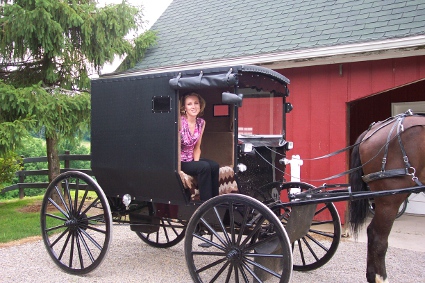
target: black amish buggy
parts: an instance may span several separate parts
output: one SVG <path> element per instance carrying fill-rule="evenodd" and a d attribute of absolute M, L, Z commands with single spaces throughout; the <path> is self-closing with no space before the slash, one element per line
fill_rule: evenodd
<path fill-rule="evenodd" d="M 292 109 L 291 103 L 287 101 L 289 80 L 281 74 L 266 68 L 254 66 L 227 66 L 221 67 L 164 72 L 110 74 L 92 81 L 91 154 L 92 177 L 76 170 L 60 174 L 48 187 L 41 207 L 41 231 L 46 249 L 57 266 L 70 274 L 84 274 L 96 269 L 104 259 L 110 245 L 113 223 L 126 224 L 147 244 L 160 248 L 170 247 L 185 239 L 184 246 L 187 266 L 194 282 L 289 282 L 293 270 L 307 271 L 321 267 L 333 256 L 339 244 L 341 233 L 340 219 L 332 201 L 352 200 L 394 194 L 394 191 L 371 195 L 362 194 L 358 196 L 337 184 L 317 187 L 301 182 L 288 182 L 284 179 L 286 151 L 294 145 L 286 138 L 286 116 Z M 199 93 L 206 101 L 205 115 L 206 126 L 202 141 L 202 156 L 216 161 L 220 164 L 220 195 L 204 202 L 200 201 L 196 177 L 183 173 L 180 168 L 180 96 L 190 92 Z"/>
<path fill-rule="evenodd" d="M 266 141 L 270 146 L 283 148 L 287 143 L 285 139 L 285 121 L 286 112 L 282 111 L 285 106 L 290 109 L 290 104 L 286 102 L 289 80 L 282 75 L 267 69 L 251 66 L 241 66 L 215 69 L 104 78 L 92 82 L 92 168 L 93 172 L 106 195 L 130 195 L 138 200 L 179 205 L 186 204 L 191 200 L 187 197 L 188 191 L 184 186 L 185 179 L 180 178 L 180 171 L 179 99 L 181 95 L 190 92 L 197 92 L 207 101 L 204 117 L 207 123 L 202 142 L 203 157 L 217 161 L 221 167 L 227 167 L 228 171 L 236 170 L 239 163 L 238 156 L 241 149 L 240 141 L 248 141 L 252 144 L 263 145 Z M 257 112 L 266 117 L 244 117 L 244 124 L 239 126 L 238 108 L 244 109 L 245 105 L 252 111 L 259 107 L 265 109 Z M 270 119 L 269 106 L 280 107 L 280 124 Z M 237 131 L 241 129 L 252 128 L 259 133 L 266 127 L 267 134 L 252 134 L 239 136 Z M 254 118 L 256 123 L 263 122 L 257 130 L 256 125 L 247 125 Z M 250 99 L 257 100 L 258 104 L 244 102 Z M 275 122 L 273 133 L 268 129 Z M 271 167 L 267 166 L 266 171 L 271 174 Z M 268 182 L 275 181 L 269 178 Z"/>

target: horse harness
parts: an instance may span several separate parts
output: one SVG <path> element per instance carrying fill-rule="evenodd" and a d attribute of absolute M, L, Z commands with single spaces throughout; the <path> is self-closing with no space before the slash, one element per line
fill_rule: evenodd
<path fill-rule="evenodd" d="M 379 128 L 372 133 L 372 134 L 386 126 L 392 123 L 394 123 L 388 135 L 383 158 L 382 161 L 381 171 L 368 174 L 363 176 L 362 178 L 365 183 L 381 179 L 394 177 L 407 176 L 412 176 L 412 180 L 419 186 L 423 186 L 419 179 L 415 176 L 416 170 L 410 163 L 401 139 L 401 134 L 404 130 L 403 122 L 405 117 L 414 115 L 413 114 L 410 109 L 406 112 L 386 120 L 384 122 Z M 404 168 L 396 169 L 392 169 L 386 170 L 385 168 L 387 160 L 388 150 L 392 135 L 396 128 L 398 133 L 396 134 L 403 157 L 403 161 L 405 166 Z M 369 127 L 369 131 L 370 129 L 376 123 L 373 123 Z"/>

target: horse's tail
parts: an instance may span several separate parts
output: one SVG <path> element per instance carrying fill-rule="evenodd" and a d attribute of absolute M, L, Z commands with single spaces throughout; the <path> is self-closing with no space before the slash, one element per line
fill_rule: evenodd
<path fill-rule="evenodd" d="M 359 231 L 366 219 L 367 215 L 369 202 L 368 199 L 361 199 L 359 200 L 351 201 L 349 205 L 349 214 L 350 224 L 353 231 L 355 237 L 357 237 Z M 353 148 L 351 155 L 350 165 L 350 169 L 359 168 L 350 173 L 349 180 L 352 192 L 356 192 L 363 191 L 367 190 L 367 184 L 362 180 L 363 171 L 361 167 L 362 163 L 361 162 L 359 150 L 360 145 L 358 145 Z M 357 138 L 356 144 L 360 142 L 364 137 L 368 131 L 366 131 Z"/>

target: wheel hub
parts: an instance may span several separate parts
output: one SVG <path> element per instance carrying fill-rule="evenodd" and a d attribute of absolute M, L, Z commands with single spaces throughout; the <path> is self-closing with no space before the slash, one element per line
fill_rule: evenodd
<path fill-rule="evenodd" d="M 83 228 L 81 229 L 86 230 L 89 223 L 88 222 L 87 215 L 83 213 L 76 217 L 77 216 L 71 216 L 71 218 L 66 221 L 65 221 L 64 225 L 65 227 L 69 227 L 70 229 L 74 230 L 78 228 Z"/>
<path fill-rule="evenodd" d="M 241 251 L 239 249 L 235 248 L 231 248 L 228 252 L 226 256 L 228 260 L 233 261 L 239 261 L 241 258 Z"/>
<path fill-rule="evenodd" d="M 73 218 L 67 220 L 64 224 L 66 227 L 72 228 L 70 229 L 75 229 L 78 225 L 78 219 L 74 218 L 76 217 L 71 217 Z"/>

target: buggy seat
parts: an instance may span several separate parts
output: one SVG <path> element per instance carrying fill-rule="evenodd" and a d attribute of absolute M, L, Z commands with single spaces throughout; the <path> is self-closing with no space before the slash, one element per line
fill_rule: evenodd
<path fill-rule="evenodd" d="M 201 147 L 202 151 L 202 157 L 214 160 L 220 164 L 219 173 L 219 194 L 236 193 L 238 192 L 238 187 L 235 179 L 233 167 L 231 164 L 233 163 L 233 133 L 229 132 L 206 132 L 204 134 Z M 179 172 L 182 182 L 185 189 L 189 190 L 191 199 L 196 201 L 200 199 L 198 186 L 196 176 L 192 176 L 180 171 Z"/>
<path fill-rule="evenodd" d="M 224 166 L 219 168 L 219 194 L 237 193 L 238 189 L 237 184 L 234 177 L 234 169 L 230 166 Z M 189 190 L 190 194 L 191 201 L 196 201 L 200 199 L 198 186 L 196 177 L 187 174 L 180 170 L 179 174 L 185 189 Z"/>

